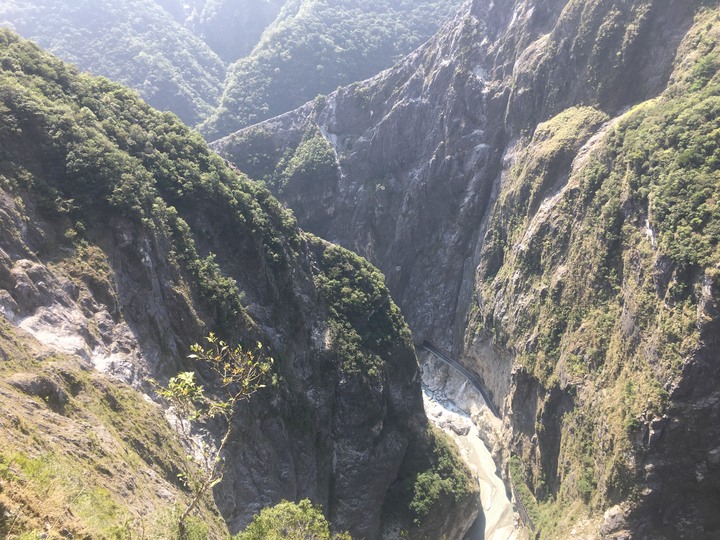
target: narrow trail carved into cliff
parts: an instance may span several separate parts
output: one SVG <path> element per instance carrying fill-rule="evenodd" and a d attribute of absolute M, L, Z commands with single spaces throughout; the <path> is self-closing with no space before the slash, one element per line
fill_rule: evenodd
<path fill-rule="evenodd" d="M 500 413 L 489 396 L 489 394 L 482 381 L 474 374 L 468 370 L 457 361 L 442 352 L 430 341 L 423 341 L 419 348 L 423 349 L 429 352 L 442 362 L 456 370 L 464 376 L 481 395 L 486 405 L 496 418 L 500 419 Z"/>

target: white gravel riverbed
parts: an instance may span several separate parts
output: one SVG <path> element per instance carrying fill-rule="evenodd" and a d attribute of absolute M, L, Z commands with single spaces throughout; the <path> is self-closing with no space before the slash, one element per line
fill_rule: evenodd
<path fill-rule="evenodd" d="M 426 413 L 430 420 L 453 438 L 460 449 L 461 454 L 478 482 L 484 518 L 479 520 L 466 536 L 464 540 L 521 540 L 524 536 L 502 480 L 496 473 L 496 466 L 490 452 L 479 435 L 478 428 L 471 419 L 484 407 L 482 399 L 470 385 L 466 385 L 445 368 L 431 363 L 423 363 L 423 396 Z M 451 394 L 456 399 L 451 399 L 447 394 Z"/>

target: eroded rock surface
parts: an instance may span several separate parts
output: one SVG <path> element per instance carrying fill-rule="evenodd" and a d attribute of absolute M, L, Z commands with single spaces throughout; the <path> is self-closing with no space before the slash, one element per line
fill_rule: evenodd
<path fill-rule="evenodd" d="M 535 2 L 475 0 L 436 37 L 387 72 L 212 143 L 216 150 L 254 177 L 262 179 L 293 209 L 302 225 L 369 258 L 386 274 L 389 287 L 409 320 L 417 341 L 430 339 L 483 377 L 508 427 L 506 450 L 520 459 L 522 482 L 537 501 L 554 501 L 561 509 L 553 519 L 561 531 L 601 537 L 604 510 L 630 500 L 638 501 L 627 513 L 628 530 L 642 537 L 714 537 L 720 525 L 708 505 L 719 502 L 713 453 L 720 435 L 710 424 L 717 415 L 717 316 L 714 299 L 718 263 L 711 214 L 698 215 L 693 226 L 669 211 L 695 196 L 702 205 L 705 182 L 716 187 L 714 158 L 688 150 L 695 160 L 678 157 L 687 147 L 671 134 L 706 142 L 717 120 L 712 97 L 716 90 L 717 10 L 688 1 Z M 697 438 L 682 440 L 681 424 L 690 427 Z M 669 187 L 672 175 L 687 179 Z M 578 500 L 577 513 L 564 511 Z"/>
<path fill-rule="evenodd" d="M 440 537 L 458 513 L 472 513 L 478 505 L 469 495 L 453 510 L 453 497 L 427 505 L 427 512 L 415 523 L 409 507 L 414 476 L 433 465 L 424 457 L 436 448 L 423 410 L 418 367 L 409 330 L 376 269 L 360 257 L 299 230 L 294 219 L 264 188 L 229 169 L 200 139 L 173 116 L 154 111 L 130 91 L 108 81 L 84 76 L 9 31 L 0 30 L 0 42 L 8 58 L 0 70 L 0 104 L 5 118 L 0 133 L 3 158 L 0 164 L 0 299 L 3 318 L 20 335 L 29 335 L 60 357 L 70 356 L 81 369 L 96 369 L 133 387 L 137 401 L 154 394 L 151 377 L 163 384 L 180 371 L 193 370 L 210 393 L 222 383 L 187 358 L 191 346 L 213 330 L 229 343 L 261 344 L 274 359 L 274 384 L 242 404 L 226 454 L 223 481 L 215 487 L 215 502 L 233 534 L 242 528 L 265 506 L 308 498 L 322 507 L 335 528 L 363 538 L 379 538 L 385 511 L 395 503 L 393 518 L 405 529 L 427 537 Z M 29 359 L 10 384 L 33 397 L 63 405 L 64 396 L 40 358 L 35 366 Z M 153 461 L 146 434 L 159 432 L 139 421 L 136 445 Z M 211 439 L 224 431 L 220 421 L 194 427 Z M 392 487 L 408 500 L 399 504 L 387 495 Z M 179 483 L 176 469 L 163 471 L 171 482 Z M 46 376 L 24 375 L 27 364 Z M 17 354 L 1 352 L 10 363 Z M 466 479 L 467 473 L 459 468 L 457 479 Z M 41 402 L 29 399 L 30 406 L 43 407 Z"/>

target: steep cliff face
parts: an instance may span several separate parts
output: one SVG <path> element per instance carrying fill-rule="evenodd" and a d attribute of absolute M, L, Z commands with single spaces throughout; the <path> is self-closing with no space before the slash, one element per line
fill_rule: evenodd
<path fill-rule="evenodd" d="M 532 519 L 548 538 L 584 532 L 594 536 L 713 537 L 719 528 L 713 511 L 720 489 L 714 473 L 720 434 L 710 426 L 717 413 L 716 337 L 718 144 L 717 137 L 717 7 L 689 1 L 527 2 L 477 1 L 435 38 L 391 70 L 213 143 L 214 147 L 254 177 L 263 179 L 295 212 L 303 227 L 369 257 L 383 272 L 417 339 L 430 339 L 460 357 L 485 380 L 504 415 L 508 435 L 505 460 Z M 681 441 L 682 425 L 696 427 L 691 440 Z"/>
<path fill-rule="evenodd" d="M 408 330 L 378 271 L 356 255 L 299 231 L 292 216 L 266 190 L 231 170 L 173 116 L 154 111 L 129 91 L 105 80 L 83 76 L 5 30 L 0 37 L 4 56 L 0 70 L 1 145 L 0 248 L 0 312 L 17 334 L 63 356 L 74 371 L 94 369 L 117 381 L 106 383 L 142 400 L 150 376 L 163 381 L 187 365 L 188 346 L 212 328 L 232 342 L 264 342 L 276 360 L 277 388 L 259 394 L 244 407 L 225 458 L 226 474 L 215 490 L 215 501 L 231 532 L 239 530 L 265 505 L 308 497 L 322 506 L 335 527 L 359 537 L 377 538 L 392 519 L 401 528 L 434 538 L 452 526 L 453 512 L 437 511 L 453 499 L 464 516 L 478 511 L 466 472 L 428 429 L 421 402 L 417 363 Z M 72 376 L 64 379 L 55 360 L 45 362 L 42 355 L 20 361 L 10 350 L 2 355 L 18 362 L 3 365 L 2 392 L 17 370 L 29 395 L 46 397 L 43 418 L 64 412 L 49 402 L 73 393 Z M 180 491 L 175 467 L 155 467 L 156 444 L 138 436 L 139 451 L 174 499 Z M 64 446 L 33 426 L 37 443 L 17 449 L 28 459 L 51 459 Z M 424 474 L 458 485 L 460 496 L 428 497 L 416 480 Z M 425 496 L 426 513 L 413 513 L 409 501 Z M 160 413 L 134 420 L 148 432 Z M 108 494 L 115 506 L 123 504 L 122 491 Z M 147 519 L 150 513 L 139 505 L 128 511 Z M 407 499 L 404 506 L 386 495 L 391 491 Z M 220 426 L 206 425 L 197 432 L 213 434 Z M 29 384 L 38 371 L 49 381 Z M 181 450 L 161 463 L 184 458 Z M 82 411 L 81 398 L 71 404 Z M 215 383 L 200 369 L 210 387 Z"/>
<path fill-rule="evenodd" d="M 214 147 L 255 178 L 265 179 L 292 208 L 301 223 L 318 235 L 362 253 L 379 264 L 419 339 L 447 332 L 447 321 L 454 318 L 464 274 L 471 279 L 475 265 L 467 258 L 477 240 L 479 223 L 493 188 L 480 180 L 498 173 L 502 159 L 485 142 L 485 133 L 480 127 L 500 125 L 503 116 L 487 119 L 481 80 L 471 72 L 459 73 L 453 64 L 440 59 L 454 57 L 452 47 L 466 34 L 460 26 L 454 26 L 449 33 L 443 33 L 398 65 L 366 83 L 360 83 L 309 103 L 300 109 L 215 142 Z M 466 185 L 477 185 L 479 189 L 471 192 Z M 454 145 L 447 144 L 446 137 L 452 136 Z M 424 252 L 424 245 L 432 246 L 432 252 Z M 432 274 L 438 278 L 430 283 L 427 278 Z M 446 99 L 449 93 L 459 99 Z"/>
<path fill-rule="evenodd" d="M 637 26 L 657 42 L 658 59 L 641 56 L 642 66 L 616 54 L 614 37 L 596 46 L 596 36 L 612 8 L 577 2 L 552 2 L 543 7 L 510 2 L 470 3 L 466 12 L 431 41 L 393 69 L 308 104 L 298 110 L 257 125 L 215 142 L 213 146 L 254 177 L 266 180 L 295 211 L 301 223 L 320 236 L 337 241 L 370 258 L 381 268 L 419 338 L 429 336 L 442 343 L 449 342 L 448 328 L 457 327 L 456 342 L 461 340 L 464 316 L 457 300 L 467 305 L 472 294 L 472 277 L 478 262 L 478 238 L 509 143 L 544 119 L 576 102 L 611 102 L 623 93 L 586 83 L 587 73 L 602 72 L 597 59 L 618 58 L 614 78 L 631 80 L 640 70 L 655 71 L 656 93 L 670 74 L 673 51 L 689 22 L 690 10 L 686 5 L 684 23 L 678 3 L 652 5 L 654 18 L 629 4 L 613 16 L 624 24 Z M 541 71 L 536 64 L 545 70 L 566 68 L 573 76 L 561 77 L 566 87 L 557 91 L 552 74 Z M 579 19 L 587 26 L 578 45 L 572 43 Z M 436 283 L 424 281 L 431 273 L 442 277 Z M 459 314 L 456 325 L 435 323 L 454 319 Z M 629 42 L 638 49 L 653 45 Z M 629 94 L 625 106 L 638 100 Z"/>
<path fill-rule="evenodd" d="M 494 209 L 478 267 L 479 303 L 470 327 L 492 331 L 496 342 L 515 352 L 515 375 L 512 380 L 513 428 L 525 437 L 518 437 L 513 448 L 531 464 L 525 477 L 541 500 L 566 500 L 580 495 L 592 506 L 619 503 L 637 496 L 641 503 L 629 510 L 629 527 L 642 537 L 711 537 L 717 534 L 717 519 L 704 505 L 717 503 L 718 486 L 703 474 L 712 468 L 718 433 L 703 422 L 718 415 L 716 397 L 704 381 L 716 381 L 717 373 L 709 358 L 717 357 L 713 292 L 717 282 L 718 243 L 716 194 L 718 186 L 717 108 L 716 13 L 703 10 L 680 45 L 667 89 L 657 97 L 609 120 L 595 109 L 571 108 L 544 123 L 517 150 L 517 166 L 504 177 L 505 187 Z M 610 535 L 622 527 L 622 506 L 609 514 L 600 530 Z M 692 443 L 679 441 L 688 426 L 699 431 Z M 562 417 L 562 430 L 555 424 Z"/>

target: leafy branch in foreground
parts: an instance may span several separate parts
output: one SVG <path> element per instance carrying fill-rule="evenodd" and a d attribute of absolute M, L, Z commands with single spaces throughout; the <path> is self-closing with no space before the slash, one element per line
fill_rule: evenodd
<path fill-rule="evenodd" d="M 179 538 L 187 538 L 186 520 L 205 494 L 221 481 L 223 473 L 221 456 L 231 438 L 237 402 L 247 399 L 264 386 L 270 372 L 273 360 L 262 353 L 262 344 L 258 342 L 254 350 L 244 349 L 240 346 L 231 347 L 211 333 L 205 338 L 209 345 L 205 349 L 199 344 L 193 344 L 189 358 L 207 365 L 219 382 L 219 390 L 212 397 L 197 381 L 194 372 L 183 372 L 170 379 L 167 387 L 156 386 L 157 394 L 172 404 L 176 414 L 176 427 L 191 448 L 189 459 L 194 466 L 189 466 L 179 476 L 192 493 L 192 498 L 178 519 Z M 221 416 L 225 423 L 225 430 L 218 446 L 214 448 L 190 436 L 191 421 L 204 421 Z"/>

